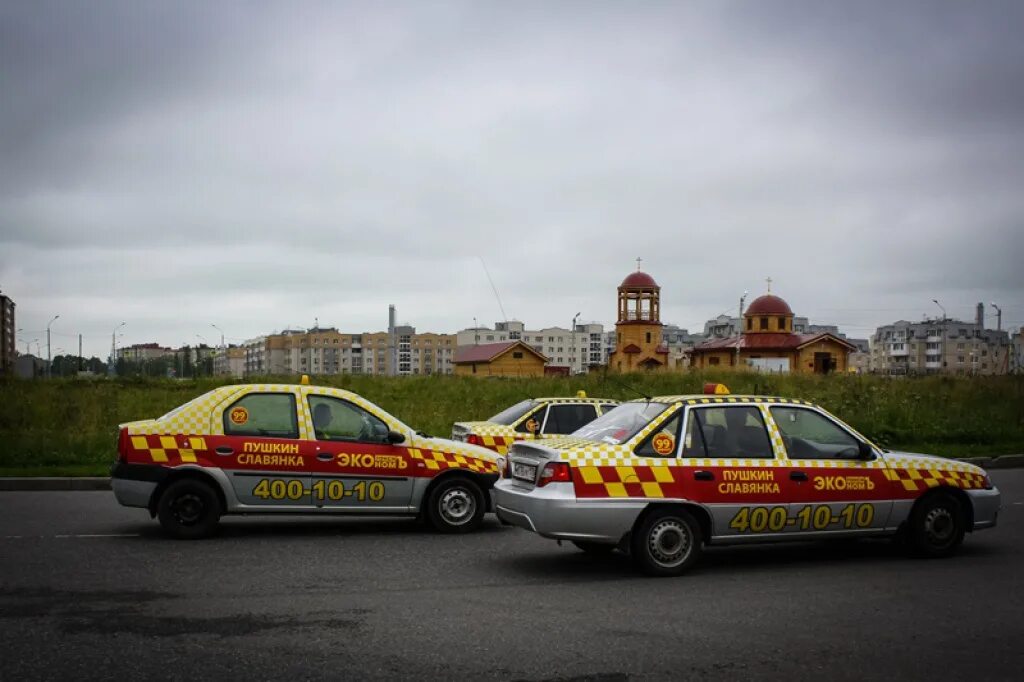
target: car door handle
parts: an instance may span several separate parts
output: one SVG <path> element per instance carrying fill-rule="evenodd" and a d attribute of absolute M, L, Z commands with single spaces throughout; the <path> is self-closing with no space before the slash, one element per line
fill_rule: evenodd
<path fill-rule="evenodd" d="M 334 455 L 331 453 L 321 453 L 317 455 L 317 459 L 321 461 L 330 461 L 334 459 Z"/>
<path fill-rule="evenodd" d="M 796 481 L 807 481 L 808 477 L 806 473 L 802 471 L 790 471 L 790 479 Z"/>
<path fill-rule="evenodd" d="M 216 448 L 215 451 L 217 455 L 226 456 L 233 454 L 234 452 L 233 448 L 229 447 L 222 446 Z"/>
<path fill-rule="evenodd" d="M 702 480 L 707 481 L 714 480 L 714 474 L 710 471 L 702 470 L 694 472 L 694 476 L 695 480 Z"/>

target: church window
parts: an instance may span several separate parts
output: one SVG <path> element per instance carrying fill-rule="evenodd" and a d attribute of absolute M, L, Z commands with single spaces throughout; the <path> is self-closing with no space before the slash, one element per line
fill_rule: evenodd
<path fill-rule="evenodd" d="M 786 318 L 784 317 L 780 317 L 779 319 L 778 317 L 778 322 L 779 330 L 781 331 L 785 331 L 786 329 Z"/>
<path fill-rule="evenodd" d="M 651 334 L 652 333 L 648 332 L 646 334 L 646 343 L 650 344 L 651 342 Z"/>
<path fill-rule="evenodd" d="M 749 331 L 753 330 L 753 318 L 747 318 L 746 323 L 747 330 Z"/>
<path fill-rule="evenodd" d="M 768 318 L 766 317 L 761 317 L 760 320 L 760 330 L 767 330 L 768 328 Z"/>
<path fill-rule="evenodd" d="M 715 366 L 719 365 L 719 359 L 717 356 L 713 356 L 708 359 L 709 366 Z"/>

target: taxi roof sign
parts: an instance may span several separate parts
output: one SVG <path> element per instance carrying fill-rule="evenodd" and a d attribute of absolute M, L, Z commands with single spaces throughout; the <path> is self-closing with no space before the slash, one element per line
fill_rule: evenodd
<path fill-rule="evenodd" d="M 576 397 L 579 398 L 587 398 L 587 395 L 585 390 L 578 390 L 576 393 Z"/>
<path fill-rule="evenodd" d="M 703 389 L 703 394 L 714 395 L 726 395 L 731 393 L 725 384 L 718 383 L 705 383 Z"/>
<path fill-rule="evenodd" d="M 308 375 L 304 373 L 301 377 L 300 382 L 301 385 L 308 385 L 310 384 L 310 380 Z"/>

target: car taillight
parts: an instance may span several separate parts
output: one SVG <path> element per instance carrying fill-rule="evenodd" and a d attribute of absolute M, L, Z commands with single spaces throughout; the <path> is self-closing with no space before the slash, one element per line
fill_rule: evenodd
<path fill-rule="evenodd" d="M 121 428 L 119 432 L 118 447 L 118 461 L 123 462 L 127 462 L 127 452 L 129 440 L 128 435 L 127 428 Z"/>
<path fill-rule="evenodd" d="M 511 466 L 510 461 L 508 457 L 498 457 L 497 460 L 498 467 L 501 478 L 511 478 Z"/>
<path fill-rule="evenodd" d="M 541 487 L 549 483 L 556 482 L 571 482 L 571 470 L 569 464 L 565 462 L 550 462 L 545 464 L 542 470 L 537 483 L 537 487 Z"/>
<path fill-rule="evenodd" d="M 482 437 L 476 434 L 471 433 L 466 436 L 465 442 L 469 444 L 475 445 L 482 446 L 484 445 Z"/>

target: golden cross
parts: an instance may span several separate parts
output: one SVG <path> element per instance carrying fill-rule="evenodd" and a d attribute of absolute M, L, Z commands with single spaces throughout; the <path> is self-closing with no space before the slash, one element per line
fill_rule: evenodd
<path fill-rule="evenodd" d="M 640 271 L 640 264 L 642 260 L 642 258 L 638 257 L 636 258 L 637 264 L 637 271 Z"/>
<path fill-rule="evenodd" d="M 768 293 L 771 293 L 771 287 L 772 279 L 773 278 L 770 277 L 766 278 L 766 280 L 768 289 Z"/>

